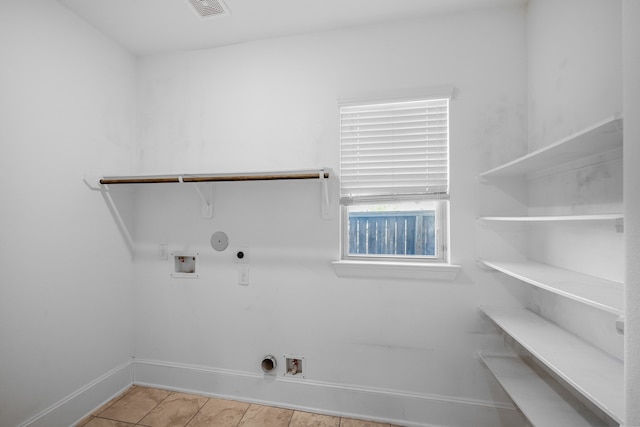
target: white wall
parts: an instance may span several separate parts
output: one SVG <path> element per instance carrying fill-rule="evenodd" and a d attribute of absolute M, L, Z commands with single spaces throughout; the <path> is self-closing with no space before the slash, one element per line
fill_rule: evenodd
<path fill-rule="evenodd" d="M 528 111 L 529 147 L 532 151 L 559 140 L 622 111 L 622 85 L 621 2 L 605 0 L 566 0 L 561 2 L 550 0 L 531 0 L 527 7 L 529 107 Z M 575 166 L 572 170 L 541 175 L 530 180 L 528 201 L 530 214 L 576 214 L 622 212 L 623 206 L 622 184 L 623 174 L 621 152 L 614 152 Z M 625 267 L 624 234 L 616 232 L 612 223 L 550 224 L 530 226 L 528 256 L 538 261 L 623 283 Z M 623 337 L 616 333 L 614 326 L 616 317 L 541 291 L 533 292 L 532 307 L 540 309 L 542 314 L 594 343 L 619 358 L 623 357 Z"/>
<path fill-rule="evenodd" d="M 256 171 L 327 166 L 338 169 L 338 99 L 386 95 L 445 84 L 455 85 L 458 94 L 451 104 L 451 193 L 452 261 L 464 267 L 455 282 L 337 278 L 329 262 L 338 258 L 339 220 L 323 221 L 320 216 L 320 190 L 317 183 L 236 183 L 215 185 L 214 219 L 199 218 L 199 200 L 190 187 L 158 186 L 138 190 L 136 229 L 138 256 L 135 268 L 136 298 L 136 380 L 240 397 L 335 412 L 354 412 L 404 423 L 515 425 L 522 422 L 506 397 L 474 355 L 480 348 L 502 346 L 502 339 L 477 316 L 476 305 L 481 300 L 512 301 L 511 293 L 486 286 L 490 278 L 476 269 L 475 219 L 479 211 L 477 173 L 526 149 L 526 49 L 524 8 L 509 8 L 248 43 L 230 47 L 141 58 L 139 72 L 139 167 L 141 172 L 196 172 Z M 306 390 L 290 398 L 287 392 L 297 386 L 261 379 L 260 360 L 266 354 L 294 353 L 307 357 Z M 157 244 L 168 242 L 170 249 L 200 251 L 200 279 L 169 279 L 170 263 L 157 258 Z M 438 407 L 430 413 L 416 415 L 413 407 L 380 407 L 373 398 L 361 407 L 339 397 L 363 388 L 396 396 L 415 396 L 415 405 Z M 228 234 L 232 245 L 250 248 L 250 286 L 238 286 L 238 269 L 229 252 L 215 253 L 209 246 L 210 235 L 220 229 Z M 219 382 L 196 385 L 178 374 L 185 369 L 231 376 L 239 383 L 228 387 Z M 332 386 L 333 393 L 314 400 L 315 389 Z M 166 376 L 150 372 L 167 365 Z M 252 387 L 240 387 L 243 378 L 251 378 Z M 512 142 L 499 153 L 491 147 Z"/>
<path fill-rule="evenodd" d="M 640 407 L 636 404 L 640 399 L 640 265 L 637 261 L 640 257 L 640 194 L 637 190 L 637 184 L 640 180 L 640 170 L 637 166 L 640 161 L 640 103 L 640 85 L 637 77 L 640 73 L 640 29 L 635 18 L 640 15 L 640 2 L 632 0 L 623 0 L 623 12 L 624 106 L 625 124 L 624 128 L 625 148 L 625 208 L 626 264 L 626 287 L 625 362 L 625 388 L 626 414 L 625 418 L 627 426 L 640 425 Z"/>
<path fill-rule="evenodd" d="M 621 2 L 617 0 L 562 0 L 534 0 L 529 2 L 527 9 L 529 102 L 528 118 L 529 126 L 529 143 L 531 151 L 556 141 L 572 133 L 582 129 L 622 109 L 622 52 L 620 28 L 621 22 Z"/>
<path fill-rule="evenodd" d="M 132 380 L 113 370 L 127 363 L 132 353 L 131 306 L 131 264 L 121 238 L 100 194 L 90 191 L 82 182 L 83 173 L 130 170 L 132 166 L 132 140 L 135 129 L 135 58 L 54 1 L 42 0 L 33 1 L 3 0 L 0 4 L 0 167 L 3 178 L 0 183 L 0 270 L 2 274 L 0 292 L 0 425 L 11 426 L 28 421 L 36 425 L 68 425 Z M 89 387 L 81 399 L 72 399 L 77 390 Z"/>

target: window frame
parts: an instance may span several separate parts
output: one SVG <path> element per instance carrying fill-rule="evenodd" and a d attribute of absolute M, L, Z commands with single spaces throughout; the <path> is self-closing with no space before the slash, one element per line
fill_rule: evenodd
<path fill-rule="evenodd" d="M 340 255 L 341 263 L 356 265 L 370 264 L 399 265 L 417 265 L 450 266 L 450 252 L 449 247 L 450 227 L 449 214 L 450 208 L 448 188 L 445 197 L 434 196 L 429 194 L 419 195 L 406 195 L 394 194 L 386 196 L 377 196 L 368 201 L 363 199 L 357 202 L 345 203 L 340 200 Z M 373 204 L 390 204 L 404 201 L 417 202 L 422 200 L 432 200 L 436 205 L 436 229 L 435 233 L 436 243 L 436 256 L 402 255 L 366 254 L 349 254 L 349 207 L 354 205 Z M 389 98 L 353 100 L 338 103 L 339 118 L 343 107 L 362 105 L 389 104 L 393 103 L 436 100 L 447 99 L 447 178 L 449 182 L 450 160 L 450 103 L 453 93 L 453 88 L 446 87 L 428 95 L 420 95 L 397 98 Z M 342 156 L 340 166 L 340 176 L 342 176 Z M 340 139 L 340 150 L 342 150 L 342 134 Z"/>

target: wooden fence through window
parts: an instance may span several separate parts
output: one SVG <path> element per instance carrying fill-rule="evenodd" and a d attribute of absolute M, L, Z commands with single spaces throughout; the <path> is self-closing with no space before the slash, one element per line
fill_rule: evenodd
<path fill-rule="evenodd" d="M 400 211 L 396 212 L 349 212 L 349 247 L 348 251 L 350 255 L 364 254 L 369 255 L 405 255 L 434 256 L 436 239 L 435 228 L 435 211 Z"/>

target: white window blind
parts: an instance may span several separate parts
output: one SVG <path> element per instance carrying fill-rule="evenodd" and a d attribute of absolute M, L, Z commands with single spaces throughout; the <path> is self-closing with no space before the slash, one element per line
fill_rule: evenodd
<path fill-rule="evenodd" d="M 449 135 L 448 110 L 449 99 L 430 99 L 398 102 L 340 106 L 341 170 L 341 204 L 351 204 L 363 201 L 411 198 L 447 199 L 449 191 L 449 175 L 448 156 Z"/>

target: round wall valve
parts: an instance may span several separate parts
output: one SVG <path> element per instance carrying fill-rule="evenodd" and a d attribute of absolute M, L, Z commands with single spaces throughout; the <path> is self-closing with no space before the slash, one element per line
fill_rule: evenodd
<path fill-rule="evenodd" d="M 268 355 L 263 358 L 261 365 L 263 372 L 267 373 L 271 373 L 275 370 L 277 366 L 277 362 L 275 357 L 271 355 Z"/>

